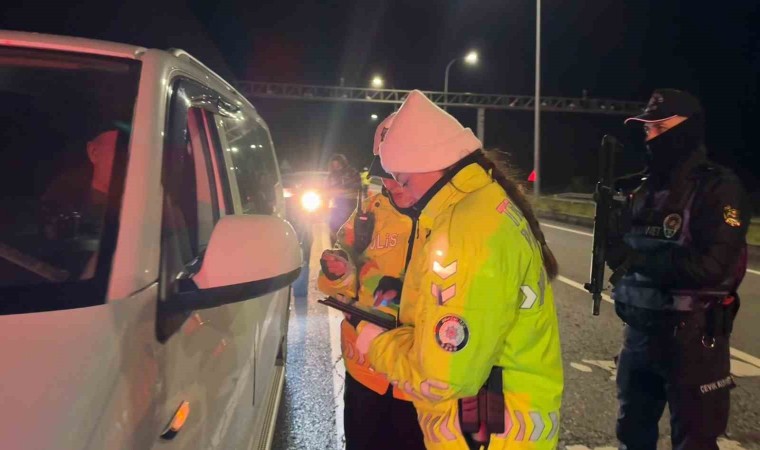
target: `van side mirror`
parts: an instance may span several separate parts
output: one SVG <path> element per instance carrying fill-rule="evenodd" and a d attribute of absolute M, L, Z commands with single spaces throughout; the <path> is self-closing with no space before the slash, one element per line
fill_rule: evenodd
<path fill-rule="evenodd" d="M 203 258 L 200 269 L 191 279 L 197 287 L 174 295 L 161 307 L 169 311 L 184 312 L 215 307 L 256 298 L 289 286 L 299 275 L 302 263 L 302 255 L 296 233 L 288 222 L 274 216 L 256 215 L 236 215 L 222 217 L 214 228 Z"/>

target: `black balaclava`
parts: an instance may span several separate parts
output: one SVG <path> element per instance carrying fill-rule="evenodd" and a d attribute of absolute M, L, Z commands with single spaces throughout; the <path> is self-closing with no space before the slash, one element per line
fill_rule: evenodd
<path fill-rule="evenodd" d="M 658 179 L 665 180 L 683 163 L 695 153 L 704 151 L 704 122 L 701 116 L 693 116 L 651 140 L 646 142 L 648 166 L 649 172 Z"/>

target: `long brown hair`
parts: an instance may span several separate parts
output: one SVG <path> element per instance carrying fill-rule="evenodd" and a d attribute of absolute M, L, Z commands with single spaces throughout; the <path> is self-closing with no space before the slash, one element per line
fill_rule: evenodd
<path fill-rule="evenodd" d="M 507 165 L 505 158 L 500 152 L 491 150 L 480 150 L 475 155 L 475 161 L 485 170 L 490 173 L 491 176 L 505 191 L 510 200 L 515 203 L 526 219 L 534 236 L 540 244 L 543 258 L 543 263 L 550 280 L 554 279 L 558 273 L 558 263 L 553 253 L 546 242 L 544 235 L 530 203 L 523 193 L 521 187 L 509 176 L 510 170 Z"/>

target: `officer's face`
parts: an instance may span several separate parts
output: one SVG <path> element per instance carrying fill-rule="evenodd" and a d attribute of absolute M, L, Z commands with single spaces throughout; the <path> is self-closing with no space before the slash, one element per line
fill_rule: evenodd
<path fill-rule="evenodd" d="M 415 199 L 409 194 L 408 190 L 402 187 L 400 183 L 392 179 L 384 178 L 383 177 L 382 182 L 385 187 L 393 198 L 393 202 L 400 208 L 406 208 L 411 207 L 415 203 Z"/>
<path fill-rule="evenodd" d="M 647 142 L 662 134 L 666 132 L 672 128 L 678 125 L 687 119 L 687 117 L 681 116 L 675 116 L 668 119 L 656 122 L 646 123 L 644 124 L 645 140 Z"/>
<path fill-rule="evenodd" d="M 420 200 L 443 175 L 444 171 L 435 171 L 437 172 L 415 173 L 394 173 L 393 175 L 395 179 L 408 193 L 415 203 Z"/>

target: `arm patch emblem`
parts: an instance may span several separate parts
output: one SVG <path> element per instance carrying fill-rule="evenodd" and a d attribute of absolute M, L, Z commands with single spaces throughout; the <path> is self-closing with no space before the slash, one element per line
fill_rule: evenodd
<path fill-rule="evenodd" d="M 738 209 L 734 208 L 730 205 L 726 205 L 723 210 L 723 215 L 725 223 L 732 227 L 741 227 L 740 212 Z"/>
<path fill-rule="evenodd" d="M 457 352 L 463 349 L 467 344 L 469 340 L 469 330 L 465 321 L 460 317 L 452 315 L 447 315 L 439 320 L 435 327 L 435 335 L 436 341 L 441 348 L 448 352 Z"/>

